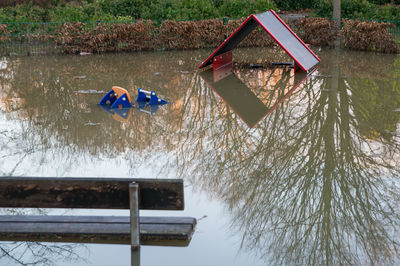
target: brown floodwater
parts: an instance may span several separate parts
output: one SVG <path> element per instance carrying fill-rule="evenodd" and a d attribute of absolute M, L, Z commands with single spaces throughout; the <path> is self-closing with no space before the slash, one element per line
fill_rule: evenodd
<path fill-rule="evenodd" d="M 400 56 L 333 50 L 316 51 L 321 60 L 319 68 L 309 76 L 284 68 L 251 68 L 250 64 L 268 65 L 271 61 L 288 61 L 287 57 L 278 49 L 241 49 L 234 51 L 234 70 L 214 77 L 211 71 L 200 71 L 196 68 L 209 54 L 210 50 L 71 56 L 2 57 L 0 63 L 0 176 L 112 177 L 161 178 L 182 178 L 185 184 L 185 212 L 142 211 L 147 215 L 193 216 L 199 220 L 189 247 L 142 247 L 142 265 L 243 265 L 400 264 L 400 196 Z M 0 247 L 0 264 L 30 263 L 62 265 L 130 265 L 130 247 L 125 245 L 26 243 L 1 242 Z M 170 103 L 157 108 L 135 107 L 120 113 L 109 113 L 96 104 L 114 85 L 126 88 L 135 100 L 138 88 L 155 91 Z M 2 214 L 91 214 L 128 215 L 128 211 L 39 210 L 1 209 Z"/>

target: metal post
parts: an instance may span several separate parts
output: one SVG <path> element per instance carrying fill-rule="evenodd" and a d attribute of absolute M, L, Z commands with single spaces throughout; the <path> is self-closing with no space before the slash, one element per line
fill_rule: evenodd
<path fill-rule="evenodd" d="M 131 266 L 140 266 L 140 234 L 139 211 L 139 187 L 137 183 L 133 182 L 129 184 L 130 204 L 130 221 L 131 243 Z"/>

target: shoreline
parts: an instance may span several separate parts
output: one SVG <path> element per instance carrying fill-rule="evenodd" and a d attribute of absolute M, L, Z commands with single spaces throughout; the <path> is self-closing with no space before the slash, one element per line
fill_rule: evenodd
<path fill-rule="evenodd" d="M 218 47 L 246 18 L 236 20 L 212 19 L 193 21 L 179 21 L 167 20 L 160 22 L 148 21 L 139 21 L 132 23 L 110 23 L 94 22 L 86 23 L 78 22 L 74 23 L 10 24 L 0 24 L 0 55 L 25 54 L 30 55 L 60 53 L 69 54 L 92 53 L 106 53 L 169 50 L 186 50 Z M 394 24 L 382 22 L 342 19 L 342 27 L 340 32 L 335 32 L 334 22 L 326 18 L 307 17 L 303 14 L 292 16 L 288 14 L 281 15 L 286 22 L 301 39 L 313 46 L 328 47 L 333 45 L 336 38 L 341 37 L 343 48 L 353 50 L 378 52 L 396 54 L 400 51 L 400 33 L 394 32 Z M 257 29 L 245 38 L 239 47 L 269 47 L 275 45 L 273 40 L 263 29 Z"/>

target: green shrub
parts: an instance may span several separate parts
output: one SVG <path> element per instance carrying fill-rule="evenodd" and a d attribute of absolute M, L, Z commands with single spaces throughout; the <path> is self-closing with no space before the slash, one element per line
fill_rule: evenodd
<path fill-rule="evenodd" d="M 374 11 L 374 5 L 365 0 L 342 0 L 341 5 L 341 12 L 343 17 L 348 18 L 359 18 L 363 16 L 366 17 L 370 17 Z"/>
<path fill-rule="evenodd" d="M 274 1 L 270 0 L 260 0 L 258 1 L 254 1 L 253 4 L 253 10 L 250 11 L 253 11 L 248 14 L 248 15 L 251 13 L 259 13 L 264 12 L 270 9 L 277 9 L 276 5 L 275 5 Z"/>
<path fill-rule="evenodd" d="M 98 8 L 97 13 L 100 12 L 103 14 L 109 14 L 112 16 L 129 16 L 137 18 L 141 18 L 142 14 L 143 7 L 146 2 L 145 0 L 95 0 L 94 4 L 99 7 Z"/>
<path fill-rule="evenodd" d="M 27 4 L 31 4 L 42 7 L 54 6 L 62 2 L 64 2 L 62 3 L 74 1 L 75 0 L 1 0 L 0 3 L 0 8 L 2 7 L 6 7 L 20 5 Z"/>
<path fill-rule="evenodd" d="M 50 21 L 59 21 L 68 22 L 88 21 L 91 19 L 90 18 L 83 7 L 79 6 L 65 5 L 67 6 L 63 7 L 58 6 L 54 8 L 48 9 L 49 11 L 49 15 Z"/>
<path fill-rule="evenodd" d="M 19 5 L 15 7 L 8 7 L 1 9 L 0 16 L 0 21 L 15 22 L 38 21 L 43 21 L 45 22 L 49 20 L 48 11 L 49 10 L 34 5 L 28 4 L 26 5 Z"/>
<path fill-rule="evenodd" d="M 400 20 L 400 6 L 393 5 L 389 4 L 380 6 L 365 0 L 341 0 L 341 14 L 343 18 L 361 19 L 376 20 Z M 317 6 L 315 12 L 317 16 L 328 17 L 332 17 L 332 9 L 333 9 L 331 0 L 327 1 L 320 1 Z"/>
<path fill-rule="evenodd" d="M 400 0 L 369 0 L 369 2 L 379 5 L 392 4 L 398 5 L 400 4 Z"/>
<path fill-rule="evenodd" d="M 219 8 L 219 15 L 222 17 L 230 17 L 234 18 L 245 17 L 253 13 L 258 13 L 266 11 L 272 8 L 276 8 L 275 4 L 269 0 L 261 0 L 257 1 L 253 0 L 225 0 Z"/>
<path fill-rule="evenodd" d="M 383 5 L 385 6 L 380 6 L 380 8 L 376 9 L 376 11 L 374 15 L 375 16 L 370 19 L 389 20 L 400 20 L 400 8 L 399 6 L 389 5 Z"/>
<path fill-rule="evenodd" d="M 178 5 L 179 15 L 178 19 L 197 19 L 195 20 L 204 19 L 215 18 L 217 13 L 216 14 L 215 8 L 211 1 L 207 0 L 206 1 L 198 0 L 180 0 L 182 1 L 178 1 Z"/>
<path fill-rule="evenodd" d="M 144 19 L 157 20 L 175 19 L 175 18 L 179 17 L 179 12 L 176 5 L 175 1 L 167 0 L 157 0 L 155 1 L 149 1 L 148 5 L 144 6 L 143 10 L 142 15 Z"/>
<path fill-rule="evenodd" d="M 262 12 L 275 7 L 273 0 L 153 0 L 149 1 L 145 0 L 77 0 L 73 1 L 57 0 L 37 0 L 37 1 L 4 8 L 0 8 L 0 22 L 35 22 L 58 21 L 56 22 L 94 21 L 99 20 L 108 21 L 112 20 L 117 21 L 121 19 L 126 20 L 127 18 L 138 19 L 165 20 L 165 19 L 186 20 L 195 20 L 222 17 L 228 17 L 237 18 L 247 16 L 252 13 Z M 40 6 L 43 4 L 50 5 L 45 8 Z M 41 5 L 35 5 L 31 3 L 39 3 L 40 1 Z M 21 0 L 17 3 L 26 3 Z"/>
<path fill-rule="evenodd" d="M 309 0 L 290 1 L 286 0 L 165 0 L 11 0 L 0 0 L 4 7 L 0 9 L 0 22 L 46 22 L 51 21 L 55 22 L 94 21 L 115 21 L 133 19 L 169 20 L 205 19 L 223 17 L 237 18 L 245 17 L 250 14 L 263 12 L 269 9 L 294 10 L 309 8 L 315 8 L 315 14 L 324 17 L 332 17 L 332 0 L 325 0 L 321 1 Z M 400 7 L 393 4 L 400 2 L 400 0 L 342 0 L 342 17 L 349 18 L 388 20 L 400 20 Z M 376 4 L 389 3 L 381 6 Z"/>
<path fill-rule="evenodd" d="M 311 0 L 300 0 L 296 1 L 280 0 L 274 0 L 275 3 L 278 9 L 279 8 L 281 10 L 295 10 L 308 9 L 312 9 L 318 6 L 318 3 L 321 1 Z"/>

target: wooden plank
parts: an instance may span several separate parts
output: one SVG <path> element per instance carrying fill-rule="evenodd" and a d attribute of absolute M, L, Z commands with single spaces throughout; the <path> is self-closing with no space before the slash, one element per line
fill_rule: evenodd
<path fill-rule="evenodd" d="M 40 177 L 11 177 L 5 176 L 0 178 L 0 207 L 23 208 L 31 207 L 34 208 L 91 208 L 114 209 L 129 209 L 129 183 L 136 182 L 139 184 L 139 208 L 150 210 L 184 210 L 184 204 L 183 179 L 142 179 L 120 178 L 69 178 L 48 177 L 44 178 Z"/>
<path fill-rule="evenodd" d="M 84 223 L 102 223 L 106 224 L 111 223 L 129 223 L 129 216 L 73 216 L 51 215 L 47 216 L 35 215 L 0 215 L 0 223 L 5 222 L 32 223 L 36 222 L 47 223 L 45 222 L 54 223 L 52 222 L 61 223 L 77 223 L 75 222 Z M 196 224 L 196 219 L 191 217 L 183 217 L 153 216 L 139 216 L 140 224 Z"/>
<path fill-rule="evenodd" d="M 69 242 L 92 243 L 125 244 L 130 244 L 130 218 L 122 216 L 22 216 L 6 215 L 0 217 L 0 241 L 30 241 L 53 242 Z M 142 245 L 183 246 L 187 246 L 190 242 L 196 223 L 196 219 L 188 217 L 140 217 L 140 241 Z"/>

